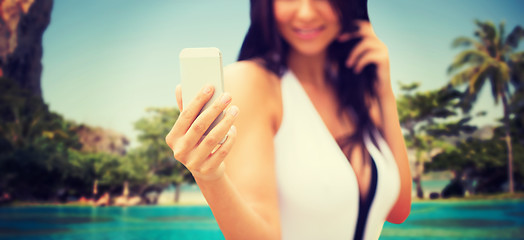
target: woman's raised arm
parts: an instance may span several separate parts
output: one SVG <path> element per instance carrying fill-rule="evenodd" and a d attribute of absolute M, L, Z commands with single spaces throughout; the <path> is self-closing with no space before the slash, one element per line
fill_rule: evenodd
<path fill-rule="evenodd" d="M 209 114 L 209 117 L 203 116 L 207 110 L 198 117 L 194 116 L 197 108 L 202 105 L 197 98 L 188 108 L 195 104 L 193 109 L 184 109 L 180 115 L 181 123 L 176 122 L 172 130 L 165 139 L 174 151 L 175 158 L 184 164 L 193 174 L 217 221 L 222 232 L 227 239 L 280 239 L 280 226 L 274 162 L 273 139 L 275 131 L 275 101 L 268 100 L 275 91 L 266 71 L 250 62 L 240 62 L 225 68 L 225 90 L 231 94 L 225 97 L 222 102 L 208 109 L 214 109 L 217 113 Z M 193 127 L 199 132 L 203 133 L 207 127 L 225 106 L 220 104 L 229 104 L 228 97 L 232 99 L 231 107 L 226 111 L 226 117 L 199 143 L 200 135 L 191 133 Z M 234 119 L 236 128 L 232 127 L 229 131 L 227 140 L 216 151 L 211 153 L 228 130 Z M 200 101 L 207 102 L 204 90 Z M 241 109 L 237 117 L 234 112 Z M 184 129 L 188 130 L 183 135 Z"/>

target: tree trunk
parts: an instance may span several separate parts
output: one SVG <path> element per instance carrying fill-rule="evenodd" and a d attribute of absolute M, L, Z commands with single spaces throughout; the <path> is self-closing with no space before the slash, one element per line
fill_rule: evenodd
<path fill-rule="evenodd" d="M 420 166 L 421 164 L 418 160 L 415 165 L 416 171 L 416 175 L 413 179 L 416 185 L 416 190 L 417 196 L 419 199 L 423 199 L 424 198 L 424 194 L 421 183 L 422 171 L 420 171 L 421 167 Z"/>
<path fill-rule="evenodd" d="M 98 195 L 98 181 L 99 180 L 95 179 L 93 185 L 93 199 L 97 197 L 96 196 Z"/>
<path fill-rule="evenodd" d="M 123 196 L 127 199 L 129 196 L 129 186 L 128 181 L 124 181 L 123 188 L 122 196 Z"/>
<path fill-rule="evenodd" d="M 421 184 L 421 178 L 424 170 L 423 168 L 424 164 L 420 155 L 418 151 L 419 149 L 418 138 L 417 140 L 414 128 L 410 128 L 409 132 L 413 140 L 414 141 L 413 146 L 415 150 L 415 176 L 413 179 L 414 183 L 415 181 L 416 187 L 417 196 L 420 200 L 424 198 L 424 193 Z"/>
<path fill-rule="evenodd" d="M 506 137 L 505 135 L 505 139 L 507 146 L 508 152 L 508 173 L 509 189 L 509 193 L 514 193 L 513 169 L 513 157 L 512 144 L 510 132 L 508 103 L 504 93 L 501 97 L 503 102 L 504 118 L 504 126 Z"/>
<path fill-rule="evenodd" d="M 182 184 L 176 183 L 174 184 L 175 188 L 175 194 L 174 199 L 175 203 L 178 203 L 179 201 L 180 195 L 181 189 L 180 191 L 181 185 Z"/>
<path fill-rule="evenodd" d="M 416 186 L 417 197 L 420 199 L 423 199 L 424 197 L 423 188 L 422 190 L 421 181 L 421 176 L 417 175 L 419 176 L 417 176 L 412 180 L 415 182 Z"/>

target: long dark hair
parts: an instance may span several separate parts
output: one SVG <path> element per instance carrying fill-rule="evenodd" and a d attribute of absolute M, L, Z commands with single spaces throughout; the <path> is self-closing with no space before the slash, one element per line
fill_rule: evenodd
<path fill-rule="evenodd" d="M 372 65 L 365 67 L 361 74 L 355 75 L 353 70 L 346 67 L 345 63 L 350 52 L 361 39 L 354 39 L 346 42 L 333 41 L 328 47 L 325 71 L 325 77 L 336 91 L 338 100 L 341 106 L 340 113 L 349 113 L 355 125 L 356 131 L 350 136 L 346 136 L 342 139 L 337 139 L 342 148 L 350 147 L 348 152 L 352 152 L 353 141 L 363 141 L 363 133 L 374 127 L 369 114 L 369 109 L 366 97 L 375 97 L 374 84 L 376 77 L 376 66 Z M 251 23 L 241 48 L 238 60 L 258 59 L 265 68 L 279 76 L 283 75 L 287 68 L 287 58 L 290 47 L 280 35 L 277 28 L 273 12 L 273 0 L 251 0 L 250 14 L 251 18 Z M 367 0 L 330 0 L 331 5 L 337 12 L 341 26 L 341 32 L 348 33 L 354 32 L 357 28 L 354 24 L 354 20 L 364 20 L 369 21 L 367 10 Z"/>

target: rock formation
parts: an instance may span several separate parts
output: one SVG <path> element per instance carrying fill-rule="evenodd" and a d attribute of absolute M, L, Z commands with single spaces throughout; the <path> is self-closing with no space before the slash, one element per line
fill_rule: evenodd
<path fill-rule="evenodd" d="M 43 54 L 42 43 L 42 37 L 45 30 L 50 22 L 53 0 L 0 0 L 0 76 L 3 75 L 18 82 L 22 88 L 28 89 L 36 95 L 41 96 L 41 87 L 40 80 L 42 69 L 41 59 Z"/>
<path fill-rule="evenodd" d="M 83 124 L 76 127 L 74 131 L 78 134 L 79 140 L 82 145 L 82 151 L 87 152 L 96 153 L 100 152 L 121 155 L 121 156 L 125 155 L 126 151 L 126 146 L 129 145 L 129 140 L 123 135 L 118 133 L 111 130 L 103 129 L 99 127 L 91 127 Z"/>

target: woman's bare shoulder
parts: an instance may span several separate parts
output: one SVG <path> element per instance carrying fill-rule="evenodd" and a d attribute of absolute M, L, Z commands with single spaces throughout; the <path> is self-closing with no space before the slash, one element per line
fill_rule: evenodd
<path fill-rule="evenodd" d="M 251 114 L 252 110 L 256 117 L 262 115 L 268 118 L 275 130 L 278 128 L 281 117 L 281 98 L 280 81 L 279 77 L 257 62 L 250 60 L 236 62 L 224 68 L 225 86 L 225 90 L 231 93 L 233 100 L 233 104 L 238 105 L 242 114 Z"/>
<path fill-rule="evenodd" d="M 275 85 L 278 85 L 279 79 L 275 74 L 268 70 L 258 62 L 253 60 L 246 60 L 244 61 L 239 61 L 229 65 L 224 68 L 224 72 L 225 80 L 226 90 L 233 89 L 238 89 L 242 88 L 245 90 L 265 90 L 271 91 L 265 93 L 270 95 L 272 90 L 274 90 Z"/>

